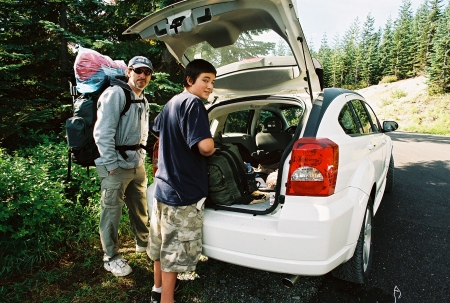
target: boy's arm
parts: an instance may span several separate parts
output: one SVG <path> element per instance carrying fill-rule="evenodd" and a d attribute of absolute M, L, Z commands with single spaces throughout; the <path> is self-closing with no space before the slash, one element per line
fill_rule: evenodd
<path fill-rule="evenodd" d="M 160 132 L 159 131 L 155 131 L 155 123 L 154 121 L 149 123 L 149 131 L 155 138 L 159 139 Z"/>
<path fill-rule="evenodd" d="M 207 138 L 205 139 L 204 139 L 199 142 L 198 143 L 198 148 L 201 155 L 206 156 L 211 156 L 215 151 L 213 138 Z"/>

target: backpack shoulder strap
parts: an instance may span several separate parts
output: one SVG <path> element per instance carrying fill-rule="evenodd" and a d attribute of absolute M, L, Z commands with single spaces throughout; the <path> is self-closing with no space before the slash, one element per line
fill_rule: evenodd
<path fill-rule="evenodd" d="M 131 92 L 129 90 L 122 88 L 125 94 L 126 100 L 125 106 L 124 107 L 120 115 L 121 116 L 125 114 L 129 109 L 131 105 L 132 102 L 131 97 Z"/>
<path fill-rule="evenodd" d="M 121 87 L 123 90 L 125 94 L 126 98 L 126 102 L 124 107 L 122 111 L 120 116 L 124 115 L 129 109 L 132 103 L 145 103 L 145 101 L 144 99 L 138 100 L 132 100 L 131 97 L 131 92 L 128 90 L 122 87 Z"/>

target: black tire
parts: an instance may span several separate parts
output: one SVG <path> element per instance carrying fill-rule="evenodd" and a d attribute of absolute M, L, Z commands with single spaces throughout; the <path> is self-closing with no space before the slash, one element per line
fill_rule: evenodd
<path fill-rule="evenodd" d="M 391 156 L 387 174 L 386 181 L 385 193 L 390 193 L 393 191 L 394 183 L 394 168 L 395 170 L 394 163 L 394 159 L 392 155 Z"/>
<path fill-rule="evenodd" d="M 340 279 L 359 284 L 365 284 L 368 279 L 371 267 L 373 250 L 372 247 L 372 224 L 373 214 L 372 205 L 373 201 L 370 197 L 367 205 L 363 222 L 358 240 L 353 257 L 346 262 L 340 265 L 332 271 L 333 276 Z"/>

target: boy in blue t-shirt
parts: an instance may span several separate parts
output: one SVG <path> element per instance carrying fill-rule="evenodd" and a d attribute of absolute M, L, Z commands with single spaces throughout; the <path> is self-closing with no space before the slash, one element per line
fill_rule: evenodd
<path fill-rule="evenodd" d="M 152 302 L 173 303 L 175 283 L 179 272 L 194 271 L 202 250 L 202 231 L 204 202 L 208 192 L 208 184 L 206 158 L 215 152 L 214 143 L 210 132 L 208 116 L 202 100 L 207 100 L 213 89 L 216 74 L 216 70 L 212 64 L 202 59 L 195 59 L 186 66 L 183 83 L 185 90 L 171 99 L 166 105 L 150 126 L 151 131 L 159 134 L 159 149 L 158 168 L 155 178 L 156 186 L 150 222 L 150 238 L 147 253 L 154 262 L 154 285 L 152 291 Z"/>

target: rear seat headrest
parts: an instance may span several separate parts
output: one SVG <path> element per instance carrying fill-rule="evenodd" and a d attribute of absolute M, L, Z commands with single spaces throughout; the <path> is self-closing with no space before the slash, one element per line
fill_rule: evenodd
<path fill-rule="evenodd" d="M 277 117 L 269 117 L 264 120 L 264 129 L 261 131 L 270 133 L 275 132 L 281 132 L 282 128 L 282 124 L 280 119 Z"/>

